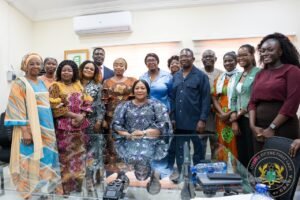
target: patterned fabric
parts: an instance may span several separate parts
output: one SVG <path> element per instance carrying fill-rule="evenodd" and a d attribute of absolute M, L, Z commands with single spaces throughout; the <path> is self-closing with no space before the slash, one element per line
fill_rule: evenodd
<path fill-rule="evenodd" d="M 93 80 L 86 85 L 84 89 L 86 94 L 92 97 L 93 99 L 92 108 L 92 112 L 88 115 L 88 119 L 91 125 L 88 127 L 87 132 L 87 133 L 91 134 L 95 132 L 94 131 L 93 128 L 97 120 L 102 121 L 104 117 L 105 111 L 105 107 L 102 101 L 102 86 L 100 83 L 96 84 Z"/>
<path fill-rule="evenodd" d="M 110 126 L 110 123 L 114 114 L 114 111 L 118 105 L 122 102 L 126 101 L 132 94 L 131 90 L 134 82 L 136 81 L 136 79 L 131 77 L 127 77 L 126 81 L 121 82 L 117 82 L 113 79 L 111 78 L 105 81 L 103 85 L 103 97 L 102 97 L 105 103 L 106 109 L 106 114 L 105 118 L 109 124 Z"/>
<path fill-rule="evenodd" d="M 218 136 L 218 142 L 223 145 L 228 149 L 229 149 L 234 156 L 237 157 L 237 148 L 236 139 L 231 128 L 231 123 L 222 121 L 217 115 L 216 118 L 216 129 Z M 228 95 L 227 93 L 228 89 L 228 85 L 231 79 L 227 77 L 224 81 L 222 92 L 221 94 L 217 94 L 216 89 L 219 76 L 214 82 L 214 86 L 212 91 L 212 95 L 216 97 L 221 107 L 221 109 L 226 113 L 231 111 L 228 107 L 229 102 L 228 101 Z M 218 153 L 217 158 L 220 160 L 227 160 L 227 153 L 223 147 L 221 151 L 221 152 Z"/>
<path fill-rule="evenodd" d="M 109 165 L 114 164 L 115 160 L 116 154 L 114 146 L 114 142 L 112 136 L 112 131 L 110 128 L 110 125 L 116 108 L 120 103 L 125 101 L 129 99 L 132 94 L 131 90 L 132 90 L 133 83 L 137 80 L 136 79 L 128 76 L 126 80 L 122 82 L 118 82 L 111 78 L 105 81 L 104 80 L 103 89 L 103 102 L 105 103 L 106 109 L 105 121 L 107 122 L 107 127 L 109 127 L 109 128 L 106 133 L 106 138 L 107 146 L 105 152 L 105 162 Z"/>
<path fill-rule="evenodd" d="M 65 195 L 69 195 L 71 191 L 72 192 L 81 192 L 82 184 L 86 171 L 85 160 L 86 162 L 86 150 L 85 145 L 88 139 L 86 135 L 85 135 L 83 131 L 71 131 L 73 132 L 57 129 L 56 132 L 58 142 L 59 158 L 61 166 L 61 170 L 62 182 L 63 190 Z"/>
<path fill-rule="evenodd" d="M 167 108 L 157 100 L 151 100 L 149 99 L 147 103 L 141 106 L 136 106 L 132 101 L 128 101 L 123 104 L 120 104 L 116 109 L 112 124 L 112 128 L 114 132 L 114 136 L 116 137 L 115 147 L 118 154 L 127 164 L 132 164 L 138 161 L 149 161 L 149 163 L 153 160 L 158 160 L 163 158 L 167 155 L 168 145 L 164 140 L 164 136 L 170 136 L 172 133 L 172 128 L 167 110 Z M 115 131 L 127 131 L 131 133 L 136 130 L 145 130 L 150 128 L 159 129 L 162 137 L 153 139 L 154 138 L 145 138 L 133 140 L 128 140 L 124 137 L 118 135 Z"/>
<path fill-rule="evenodd" d="M 212 101 L 211 103 L 211 107 L 210 112 L 208 118 L 206 122 L 205 131 L 207 131 L 215 133 L 216 131 L 215 114 L 215 112 L 213 108 Z M 213 88 L 214 81 L 221 73 L 222 75 L 223 71 L 217 68 L 213 68 L 215 69 L 211 72 L 207 72 L 204 67 L 200 69 L 208 76 L 209 80 L 209 82 L 211 90 L 212 92 Z M 207 141 L 206 139 L 205 141 Z"/>
<path fill-rule="evenodd" d="M 52 114 L 49 103 L 49 95 L 46 87 L 42 81 L 39 79 L 37 83 L 30 81 L 29 82 L 35 94 L 36 98 L 41 132 L 42 136 L 43 152 L 44 157 L 40 161 L 40 169 L 36 170 L 30 167 L 34 161 L 33 156 L 34 144 L 28 145 L 20 144 L 20 163 L 9 163 L 20 168 L 19 173 L 12 174 L 12 178 L 15 185 L 16 185 L 17 191 L 21 192 L 24 198 L 30 197 L 32 192 L 40 192 L 41 188 L 48 184 L 48 192 L 52 192 L 61 193 L 60 180 L 61 182 L 58 155 Z M 11 85 L 11 92 L 9 96 L 8 105 L 6 110 L 5 123 L 6 126 L 30 126 L 28 119 L 28 114 L 26 106 L 26 86 L 19 78 Z M 38 182 L 37 182 L 31 178 L 35 176 L 39 176 Z M 33 185 L 35 189 L 30 191 Z M 35 173 L 39 171 L 39 175 Z"/>
<path fill-rule="evenodd" d="M 83 88 L 79 82 L 73 83 L 70 85 L 66 85 L 61 82 L 54 82 L 50 88 L 50 101 L 53 112 L 56 119 L 56 133 L 58 141 L 59 159 L 60 159 L 62 180 L 63 186 L 64 194 L 68 194 L 73 191 L 81 191 L 82 182 L 85 175 L 86 144 L 88 138 L 85 134 L 85 129 L 90 125 L 86 118 L 80 127 L 74 127 L 72 124 L 72 118 L 62 116 L 68 112 L 78 113 L 87 112 L 91 112 L 92 98 L 84 93 Z"/>
<path fill-rule="evenodd" d="M 52 84 L 55 80 L 54 76 L 52 79 L 46 77 L 46 75 L 44 75 L 39 77 L 44 83 L 48 89 L 49 89 Z"/>
<path fill-rule="evenodd" d="M 50 89 L 49 88 L 50 94 L 50 101 L 54 116 L 56 118 L 56 123 L 57 129 L 65 130 L 70 131 L 76 131 L 84 129 L 88 127 L 90 123 L 85 119 L 81 126 L 77 127 L 72 126 L 71 118 L 63 117 L 68 111 L 78 114 L 84 112 L 92 112 L 91 106 L 92 102 L 92 98 L 85 94 L 82 86 L 79 81 L 68 85 L 66 85 L 60 82 L 54 82 Z"/>
<path fill-rule="evenodd" d="M 87 129 L 86 132 L 89 136 L 87 146 L 87 177 L 88 181 L 90 181 L 88 185 L 91 186 L 92 183 L 93 185 L 93 177 L 96 171 L 103 167 L 103 151 L 105 143 L 104 137 L 102 133 L 103 132 L 98 133 L 94 132 L 94 127 L 97 121 L 102 121 L 104 117 L 105 111 L 105 107 L 102 101 L 102 86 L 99 82 L 97 85 L 94 81 L 90 81 L 85 87 L 85 92 L 93 98 L 93 102 L 92 107 L 93 112 L 88 115 L 88 119 L 91 124 Z M 92 190 L 91 188 L 88 189 Z"/>
<path fill-rule="evenodd" d="M 216 93 L 218 94 L 222 94 L 223 92 L 223 88 L 225 79 L 228 77 L 230 77 L 230 78 L 227 85 L 227 90 L 228 104 L 228 108 L 230 109 L 231 102 L 231 98 L 234 90 L 234 86 L 237 75 L 238 77 L 239 71 L 236 67 L 235 69 L 229 72 L 225 72 L 219 76 L 216 85 Z"/>

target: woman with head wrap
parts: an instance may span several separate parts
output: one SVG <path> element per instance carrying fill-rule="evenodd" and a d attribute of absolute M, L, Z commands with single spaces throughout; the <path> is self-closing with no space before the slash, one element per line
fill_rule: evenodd
<path fill-rule="evenodd" d="M 34 192 L 39 192 L 44 186 L 48 185 L 48 192 L 61 192 L 60 183 L 60 174 L 56 141 L 53 119 L 49 101 L 49 95 L 46 87 L 42 80 L 38 79 L 38 75 L 41 69 L 42 59 L 37 53 L 32 53 L 24 56 L 22 61 L 21 68 L 25 73 L 25 77 L 18 77 L 12 84 L 6 111 L 5 126 L 13 126 L 13 135 L 11 151 L 10 170 L 13 182 L 24 199 L 29 199 Z"/>

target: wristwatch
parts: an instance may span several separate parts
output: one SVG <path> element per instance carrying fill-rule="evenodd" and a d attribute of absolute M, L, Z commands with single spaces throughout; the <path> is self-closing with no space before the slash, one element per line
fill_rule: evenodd
<path fill-rule="evenodd" d="M 278 127 L 273 123 L 272 123 L 268 126 L 273 130 L 274 130 Z"/>
<path fill-rule="evenodd" d="M 147 135 L 147 134 L 146 130 L 143 130 L 143 137 L 146 137 Z"/>

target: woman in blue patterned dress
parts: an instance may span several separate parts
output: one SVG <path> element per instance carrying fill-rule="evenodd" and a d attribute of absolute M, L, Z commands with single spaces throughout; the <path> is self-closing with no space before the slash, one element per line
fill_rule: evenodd
<path fill-rule="evenodd" d="M 124 160 L 125 163 L 134 166 L 136 178 L 139 180 L 146 180 L 150 175 L 151 168 L 150 164 L 155 160 L 159 160 L 165 157 L 168 151 L 168 145 L 164 139 L 172 134 L 172 128 L 167 109 L 163 104 L 156 100 L 148 99 L 148 97 L 150 90 L 148 83 L 143 80 L 137 80 L 133 86 L 133 92 L 135 99 L 119 105 L 116 109 L 112 123 L 112 128 L 116 138 L 115 145 L 116 151 L 120 158 Z M 158 177 L 154 175 L 154 170 L 152 170 L 152 175 L 151 180 L 156 182 L 159 185 Z M 146 173 L 141 173 L 138 169 L 142 169 Z"/>

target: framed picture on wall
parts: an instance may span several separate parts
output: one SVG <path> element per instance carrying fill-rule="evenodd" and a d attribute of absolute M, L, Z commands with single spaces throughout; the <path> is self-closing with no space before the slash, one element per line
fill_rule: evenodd
<path fill-rule="evenodd" d="M 78 66 L 83 62 L 88 59 L 89 59 L 89 50 L 87 49 L 80 49 L 78 50 L 65 50 L 64 53 L 64 59 L 73 60 Z"/>

